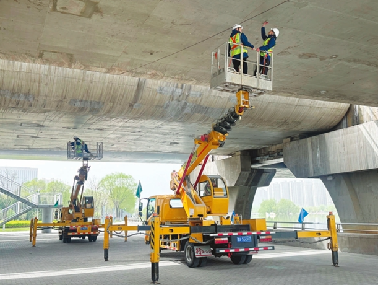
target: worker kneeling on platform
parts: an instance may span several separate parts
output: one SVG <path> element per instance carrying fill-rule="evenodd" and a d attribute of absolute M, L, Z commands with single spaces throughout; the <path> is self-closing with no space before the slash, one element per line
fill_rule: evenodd
<path fill-rule="evenodd" d="M 232 58 L 234 69 L 238 72 L 239 72 L 241 61 L 241 54 L 243 53 L 243 74 L 247 74 L 248 66 L 247 68 L 247 63 L 246 61 L 248 57 L 248 53 L 247 49 L 243 47 L 243 52 L 242 50 L 241 51 L 242 47 L 241 45 L 249 47 L 253 49 L 254 47 L 248 40 L 246 36 L 242 31 L 243 27 L 241 25 L 237 24 L 233 26 L 233 29 L 230 36 L 229 43 L 229 54 Z"/>

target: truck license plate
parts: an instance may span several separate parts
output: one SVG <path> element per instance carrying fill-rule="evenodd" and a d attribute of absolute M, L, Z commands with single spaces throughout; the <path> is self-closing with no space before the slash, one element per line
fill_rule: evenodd
<path fill-rule="evenodd" d="M 81 227 L 80 230 L 87 230 L 89 228 L 87 227 Z"/>
<path fill-rule="evenodd" d="M 251 236 L 238 236 L 237 238 L 237 242 L 240 243 L 245 243 L 253 241 L 251 240 Z"/>

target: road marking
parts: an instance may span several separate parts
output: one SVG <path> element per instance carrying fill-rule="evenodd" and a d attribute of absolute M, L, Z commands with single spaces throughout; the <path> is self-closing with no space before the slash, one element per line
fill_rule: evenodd
<path fill-rule="evenodd" d="M 329 254 L 330 252 L 326 250 L 305 250 L 307 251 L 291 252 L 271 253 L 263 253 L 254 255 L 253 259 L 254 258 L 263 259 L 273 258 L 288 257 L 302 256 L 311 255 L 325 254 Z"/>
<path fill-rule="evenodd" d="M 35 271 L 19 273 L 0 274 L 0 280 L 28 279 L 35 278 L 51 277 L 69 275 L 75 275 L 93 273 L 98 273 L 116 271 L 121 271 L 137 269 L 150 268 L 152 263 L 147 263 L 139 263 L 127 265 L 103 266 L 99 267 L 85 268 L 75 268 L 58 271 Z M 169 261 L 163 261 L 159 262 L 159 266 L 170 266 L 179 265 L 181 264 Z"/>
<path fill-rule="evenodd" d="M 29 240 L 19 239 L 15 239 L 11 240 L 0 240 L 0 244 L 2 242 L 11 242 L 15 241 L 20 242 L 30 242 Z M 44 241 L 48 240 L 55 241 L 55 239 L 39 239 L 38 237 L 37 241 L 46 240 Z"/>

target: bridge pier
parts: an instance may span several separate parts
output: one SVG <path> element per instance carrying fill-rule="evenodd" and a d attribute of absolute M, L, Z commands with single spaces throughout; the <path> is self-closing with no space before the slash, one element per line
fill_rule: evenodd
<path fill-rule="evenodd" d="M 378 200 L 378 121 L 371 121 L 366 123 L 301 140 L 296 141 L 285 144 L 283 151 L 285 164 L 297 178 L 320 178 L 330 193 L 339 215 L 341 223 L 378 223 L 378 210 L 377 206 Z M 339 243 L 341 251 L 371 254 L 378 254 L 378 249 L 376 245 L 378 241 L 377 235 L 361 235 L 359 231 L 367 227 L 363 225 L 342 225 L 344 232 L 339 234 Z"/>
<path fill-rule="evenodd" d="M 42 223 L 52 223 L 53 219 L 53 209 L 50 207 L 45 207 L 43 208 L 42 209 Z M 51 233 L 51 229 L 44 229 L 40 232 L 45 233 Z"/>

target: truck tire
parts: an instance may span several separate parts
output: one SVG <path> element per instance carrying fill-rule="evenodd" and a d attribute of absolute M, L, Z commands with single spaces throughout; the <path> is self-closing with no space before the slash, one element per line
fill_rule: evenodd
<path fill-rule="evenodd" d="M 252 255 L 247 255 L 245 260 L 244 263 L 245 264 L 247 264 L 251 262 L 252 260 Z"/>
<path fill-rule="evenodd" d="M 63 236 L 62 240 L 64 244 L 65 243 L 67 242 L 67 237 Z"/>
<path fill-rule="evenodd" d="M 92 236 L 92 242 L 96 242 L 97 238 L 97 236 Z"/>
<path fill-rule="evenodd" d="M 62 240 L 63 238 L 62 234 L 59 234 L 59 240 Z"/>
<path fill-rule="evenodd" d="M 195 256 L 194 247 L 195 246 L 191 243 L 187 242 L 185 246 L 184 253 L 185 251 L 185 258 L 187 266 L 190 268 L 198 267 L 199 263 L 200 263 L 200 259 Z"/>
<path fill-rule="evenodd" d="M 89 235 L 88 237 L 88 241 L 91 242 L 92 242 L 92 236 Z"/>
<path fill-rule="evenodd" d="M 69 235 L 66 239 L 67 244 L 68 243 L 71 243 L 71 237 Z"/>
<path fill-rule="evenodd" d="M 246 255 L 233 255 L 231 256 L 231 260 L 235 265 L 239 265 L 244 263 L 246 259 Z"/>

